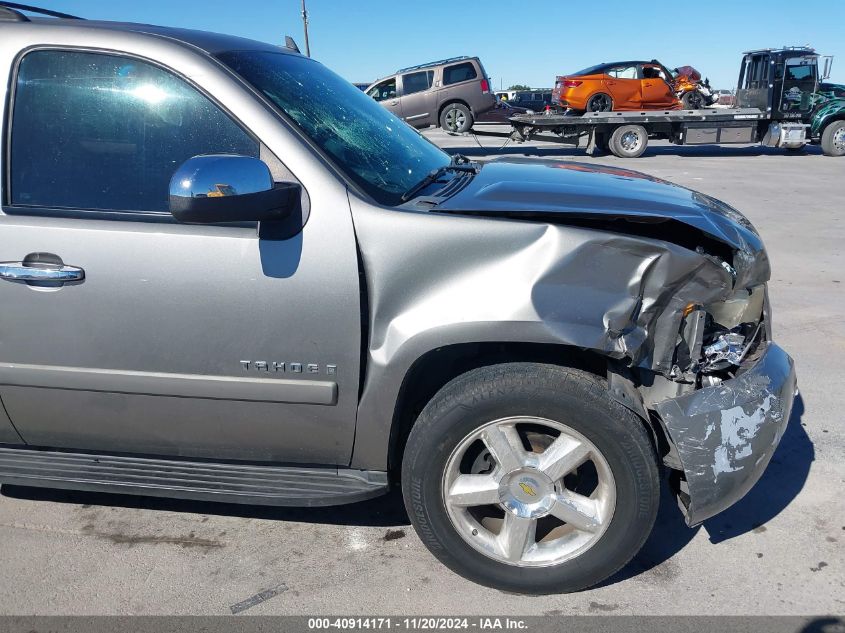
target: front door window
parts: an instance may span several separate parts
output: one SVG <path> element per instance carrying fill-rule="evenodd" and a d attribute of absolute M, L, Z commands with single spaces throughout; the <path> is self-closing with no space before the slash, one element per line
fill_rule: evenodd
<path fill-rule="evenodd" d="M 259 143 L 202 93 L 171 73 L 147 62 L 114 55 L 73 51 L 43 50 L 30 53 L 21 61 L 17 79 L 11 133 L 11 202 L 16 206 L 168 213 L 169 178 L 185 160 L 200 154 L 227 153 L 258 157 Z"/>
<path fill-rule="evenodd" d="M 397 94 L 396 78 L 395 77 L 378 84 L 369 90 L 367 95 L 380 102 L 390 99 L 396 98 Z"/>

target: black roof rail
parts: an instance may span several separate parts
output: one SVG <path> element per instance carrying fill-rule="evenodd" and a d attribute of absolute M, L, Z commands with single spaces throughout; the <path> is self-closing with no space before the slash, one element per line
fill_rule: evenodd
<path fill-rule="evenodd" d="M 816 52 L 814 48 L 807 46 L 785 46 L 780 48 L 769 48 L 753 50 L 744 52 L 743 55 L 767 53 L 794 52 L 803 52 L 811 54 L 815 54 Z"/>
<path fill-rule="evenodd" d="M 404 73 L 409 71 L 432 67 L 454 62 L 472 59 L 472 57 L 466 56 L 459 56 L 422 64 L 412 66 L 400 69 L 395 73 Z"/>
<path fill-rule="evenodd" d="M 0 1 L 0 20 L 15 21 L 29 21 L 29 18 L 20 11 L 24 11 L 36 14 L 65 19 L 84 19 L 77 16 L 42 8 L 12 2 Z"/>

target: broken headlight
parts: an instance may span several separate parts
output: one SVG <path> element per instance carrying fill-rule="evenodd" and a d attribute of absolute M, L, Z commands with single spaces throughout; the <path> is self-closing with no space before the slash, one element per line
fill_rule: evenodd
<path fill-rule="evenodd" d="M 700 371 L 705 374 L 726 370 L 739 365 L 758 341 L 762 322 L 765 296 L 765 287 L 761 285 L 749 290 L 740 290 L 737 294 L 725 301 L 703 307 L 707 315 L 703 335 Z"/>
<path fill-rule="evenodd" d="M 742 332 L 729 332 L 728 333 L 719 335 L 718 339 L 713 343 L 704 348 L 703 353 L 705 362 L 705 366 L 713 366 L 724 361 L 733 365 L 738 365 L 741 361 L 745 351 L 747 338 Z"/>
<path fill-rule="evenodd" d="M 704 346 L 702 352 L 702 371 L 706 373 L 716 370 L 726 369 L 732 366 L 738 366 L 745 357 L 756 339 L 756 334 L 760 325 L 755 326 L 751 323 L 746 323 L 728 331 L 716 331 L 714 340 L 709 344 Z"/>
<path fill-rule="evenodd" d="M 763 323 L 763 311 L 765 299 L 765 286 L 761 285 L 750 290 L 740 290 L 727 300 L 707 305 L 689 305 L 685 311 L 679 334 L 671 377 L 677 382 L 695 383 L 699 377 L 703 386 L 710 386 L 732 376 L 735 370 L 755 347 L 759 341 Z"/>

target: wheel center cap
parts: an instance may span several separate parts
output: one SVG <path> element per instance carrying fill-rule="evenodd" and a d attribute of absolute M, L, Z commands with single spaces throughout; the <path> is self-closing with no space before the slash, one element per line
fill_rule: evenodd
<path fill-rule="evenodd" d="M 504 507 L 514 514 L 524 518 L 537 518 L 548 514 L 555 501 L 555 492 L 554 483 L 543 473 L 533 468 L 526 468 L 513 471 L 502 478 L 499 484 L 499 494 L 500 500 Z"/>

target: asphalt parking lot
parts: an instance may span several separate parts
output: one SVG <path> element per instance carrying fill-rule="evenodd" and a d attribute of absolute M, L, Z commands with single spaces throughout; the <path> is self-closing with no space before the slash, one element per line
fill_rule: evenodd
<path fill-rule="evenodd" d="M 691 531 L 667 494 L 653 534 L 633 563 L 597 588 L 572 595 L 531 597 L 507 594 L 468 583 L 439 564 L 417 540 L 397 495 L 347 507 L 313 510 L 260 508 L 3 487 L 0 503 L 1 614 L 314 614 L 363 615 L 388 614 L 840 614 L 845 612 L 845 432 L 842 425 L 845 343 L 845 189 L 845 159 L 825 158 L 815 146 L 796 154 L 743 146 L 688 148 L 655 143 L 641 159 L 624 161 L 611 156 L 587 157 L 582 150 L 551 143 L 508 144 L 500 137 L 450 136 L 436 129 L 425 134 L 443 147 L 482 159 L 498 155 L 540 157 L 622 166 L 652 174 L 721 198 L 746 213 L 759 229 L 768 247 L 774 273 L 770 287 L 776 338 L 796 360 L 801 394 L 784 438 L 765 476 L 740 504 Z"/>

